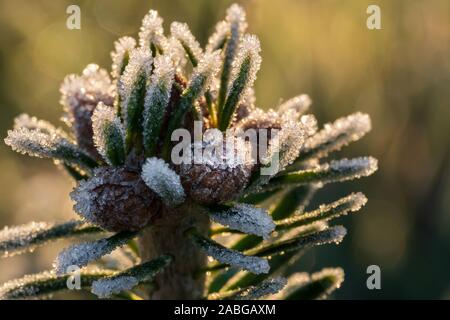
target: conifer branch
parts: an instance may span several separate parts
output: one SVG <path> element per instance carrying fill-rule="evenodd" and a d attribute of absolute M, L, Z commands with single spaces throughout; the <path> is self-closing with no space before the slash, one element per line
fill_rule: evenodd
<path fill-rule="evenodd" d="M 68 267 L 75 266 L 81 268 L 98 259 L 110 253 L 116 249 L 128 243 L 128 241 L 136 236 L 138 232 L 121 232 L 110 237 L 91 242 L 86 242 L 73 245 L 65 249 L 59 253 L 53 265 L 56 273 L 59 275 L 67 272 Z"/>
<path fill-rule="evenodd" d="M 278 176 L 272 179 L 269 184 L 262 187 L 262 191 L 266 191 L 276 189 L 285 186 L 298 186 L 317 183 L 325 184 L 329 183 L 346 181 L 368 176 L 374 173 L 377 169 L 377 160 L 371 157 L 361 157 L 363 158 L 345 159 L 337 161 L 331 161 L 330 163 L 321 165 L 314 169 L 308 170 L 303 170 Z"/>
<path fill-rule="evenodd" d="M 276 231 L 286 230 L 310 224 L 319 221 L 328 221 L 337 218 L 350 212 L 356 212 L 367 202 L 367 198 L 361 193 L 353 193 L 353 194 L 326 205 L 322 205 L 317 209 L 311 212 L 296 214 L 290 217 L 276 222 Z"/>
<path fill-rule="evenodd" d="M 262 298 L 266 296 L 276 294 L 286 286 L 287 282 L 285 278 L 278 277 L 276 278 L 270 278 L 263 281 L 257 285 L 248 287 L 243 289 L 236 289 L 218 293 L 213 293 L 208 296 L 208 300 L 254 300 Z"/>
<path fill-rule="evenodd" d="M 130 290 L 141 283 L 150 281 L 160 272 L 172 262 L 173 258 L 171 256 L 165 255 L 152 260 L 106 277 L 96 280 L 92 284 L 92 292 L 100 298 L 108 298 L 115 294 L 119 294 L 123 291 Z"/>
<path fill-rule="evenodd" d="M 190 229 L 187 233 L 196 245 L 198 245 L 207 255 L 212 257 L 222 263 L 237 267 L 246 270 L 250 271 L 255 274 L 266 273 L 269 271 L 269 266 L 267 260 L 257 257 L 246 255 L 234 250 L 229 249 L 212 240 L 205 237 L 198 233 L 195 229 Z"/>
<path fill-rule="evenodd" d="M 68 290 L 67 282 L 72 275 L 56 275 L 52 272 L 47 271 L 42 273 L 24 276 L 23 278 L 10 281 L 3 284 L 0 288 L 0 300 L 12 300 L 38 298 L 42 298 L 61 291 Z M 102 278 L 111 275 L 113 271 L 103 270 L 94 270 L 92 271 L 81 271 L 80 276 L 81 287 L 85 289 L 89 288 L 94 281 Z"/>
<path fill-rule="evenodd" d="M 330 295 L 335 290 L 340 287 L 340 286 L 344 280 L 344 271 L 340 268 L 327 268 L 315 273 L 310 276 L 307 274 L 301 273 L 292 275 L 288 280 L 288 286 L 278 294 L 270 298 L 288 300 L 310 300 L 323 299 Z"/>
<path fill-rule="evenodd" d="M 5 257 L 9 257 L 15 255 L 33 251 L 37 247 L 41 246 L 53 241 L 66 238 L 79 237 L 96 233 L 101 233 L 105 231 L 95 226 L 87 224 L 86 222 L 78 220 L 74 220 L 60 224 L 55 224 L 40 222 L 32 222 L 25 225 L 13 227 L 6 227 L 0 231 L 0 256 Z"/>

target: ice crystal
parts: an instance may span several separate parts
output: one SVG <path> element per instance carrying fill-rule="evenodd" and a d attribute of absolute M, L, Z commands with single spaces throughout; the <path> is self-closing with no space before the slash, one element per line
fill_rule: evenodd
<path fill-rule="evenodd" d="M 151 281 L 154 277 L 154 276 L 160 272 L 172 262 L 173 258 L 168 255 L 164 255 L 157 258 L 116 273 L 110 276 L 94 281 L 92 285 L 92 292 L 101 298 L 107 298 L 114 294 L 118 294 L 122 291 L 130 290 L 141 282 Z"/>
<path fill-rule="evenodd" d="M 15 151 L 19 153 L 41 158 L 52 158 L 72 164 L 76 164 L 85 167 L 88 157 L 73 143 L 63 136 L 59 135 L 59 131 L 53 131 L 50 133 L 46 133 L 39 129 L 30 129 L 24 127 L 8 131 L 8 137 L 3 141 Z"/>
<path fill-rule="evenodd" d="M 277 221 L 277 230 L 302 226 L 318 221 L 327 221 L 345 215 L 349 212 L 355 212 L 360 210 L 367 202 L 365 195 L 359 192 L 360 193 L 353 193 L 332 203 L 324 205 L 320 205 L 319 208 L 313 211 L 304 213 L 301 212 L 283 220 Z"/>
<path fill-rule="evenodd" d="M 218 103 L 219 113 L 221 113 L 229 87 L 230 76 L 232 68 L 233 62 L 235 59 L 239 44 L 247 26 L 245 12 L 238 4 L 234 4 L 227 10 L 226 19 L 227 29 L 230 29 L 227 33 L 226 45 L 224 49 L 224 55 L 220 80 L 220 86 L 218 96 Z"/>
<path fill-rule="evenodd" d="M 271 142 L 268 152 L 268 157 L 262 160 L 263 163 L 267 162 L 270 164 L 273 160 L 278 161 L 278 168 L 277 172 L 284 170 L 287 166 L 291 164 L 296 160 L 305 141 L 317 128 L 317 122 L 314 116 L 310 115 L 301 116 L 300 121 L 298 121 L 291 117 L 291 113 L 287 111 L 281 118 L 281 129 L 273 142 Z"/>
<path fill-rule="evenodd" d="M 173 63 L 169 57 L 161 55 L 155 58 L 154 65 L 154 71 L 151 77 L 151 83 L 147 91 L 144 103 L 143 132 L 144 146 L 146 149 L 146 154 L 149 155 L 153 153 L 157 143 L 164 117 L 170 98 L 172 86 L 174 80 L 175 70 Z"/>
<path fill-rule="evenodd" d="M 334 226 L 323 230 L 305 234 L 301 234 L 293 238 L 282 240 L 267 244 L 265 244 L 250 250 L 246 253 L 265 257 L 269 257 L 296 251 L 307 248 L 332 243 L 339 244 L 345 236 L 347 231 L 343 226 Z"/>
<path fill-rule="evenodd" d="M 231 28 L 236 28 L 240 33 L 244 33 L 247 27 L 246 16 L 246 14 L 244 10 L 240 5 L 236 4 L 232 4 L 227 10 L 226 15 L 226 21 L 233 27 Z"/>
<path fill-rule="evenodd" d="M 231 249 L 229 249 L 212 240 L 203 237 L 197 234 L 193 234 L 194 239 L 195 243 L 201 247 L 207 255 L 222 263 L 230 265 L 245 270 L 249 271 L 256 274 L 268 273 L 270 268 L 269 264 L 267 260 L 259 257 L 253 256 L 245 255 L 238 251 Z"/>
<path fill-rule="evenodd" d="M 307 140 L 302 151 L 303 158 L 306 157 L 325 157 L 331 152 L 340 150 L 344 146 L 354 141 L 358 140 L 368 132 L 370 131 L 371 127 L 370 117 L 367 114 L 359 113 L 360 112 L 338 119 L 334 123 L 325 125 L 323 130 L 320 131 Z"/>
<path fill-rule="evenodd" d="M 96 227 L 89 227 L 84 221 L 74 220 L 61 224 L 55 224 L 40 222 L 32 222 L 28 224 L 14 227 L 6 227 L 0 231 L 0 255 L 4 257 L 33 251 L 36 247 L 44 245 L 49 242 L 58 239 L 98 231 Z"/>
<path fill-rule="evenodd" d="M 107 298 L 114 294 L 117 294 L 123 291 L 132 289 L 134 287 L 140 282 L 135 277 L 129 276 L 123 276 L 121 277 L 107 278 L 98 280 L 93 282 L 91 291 L 100 298 Z"/>
<path fill-rule="evenodd" d="M 206 47 L 206 52 L 211 52 L 221 48 L 225 43 L 228 35 L 230 31 L 230 27 L 229 22 L 225 21 L 221 21 L 216 24 L 214 33 L 209 37 L 207 46 Z"/>
<path fill-rule="evenodd" d="M 36 130 L 43 133 L 48 134 L 58 133 L 60 135 L 66 138 L 69 136 L 62 130 L 53 126 L 50 122 L 43 120 L 37 119 L 36 117 L 32 117 L 27 114 L 21 114 L 14 119 L 14 129 L 26 128 L 30 130 Z"/>
<path fill-rule="evenodd" d="M 236 4 L 232 4 L 227 10 L 226 17 L 226 21 L 229 26 L 229 37 L 227 43 L 227 47 L 225 53 L 226 57 L 224 58 L 227 60 L 234 59 L 235 53 L 236 51 L 242 36 L 247 28 L 246 14 L 242 7 Z"/>
<path fill-rule="evenodd" d="M 294 273 L 288 278 L 288 282 L 284 289 L 277 294 L 268 297 L 269 300 L 276 299 L 321 299 L 325 298 L 335 290 L 338 289 L 344 280 L 344 271 L 340 268 L 326 268 L 310 275 L 307 273 Z M 315 285 L 321 290 L 309 290 L 310 287 Z"/>
<path fill-rule="evenodd" d="M 179 71 L 183 69 L 187 63 L 186 51 L 178 40 L 172 36 L 168 38 L 167 43 L 167 48 L 165 52 L 165 55 L 169 57 L 172 61 L 174 65 Z"/>
<path fill-rule="evenodd" d="M 239 300 L 252 300 L 261 298 L 270 295 L 276 294 L 285 287 L 287 283 L 287 279 L 282 277 L 275 277 L 277 278 L 272 278 L 262 281 L 259 285 L 250 287 L 242 292 L 236 299 Z"/>
<path fill-rule="evenodd" d="M 92 118 L 94 138 L 94 142 L 99 152 L 105 160 L 111 165 L 121 164 L 124 159 L 124 134 L 122 125 L 119 118 L 117 116 L 114 108 L 107 106 L 100 102 L 93 114 Z"/>
<path fill-rule="evenodd" d="M 61 103 L 66 109 L 66 111 L 71 111 L 72 114 L 79 108 L 86 104 L 95 104 L 94 107 L 100 101 L 111 100 L 115 93 L 114 92 L 115 89 L 112 83 L 107 71 L 94 64 L 89 64 L 82 72 L 81 76 L 74 74 L 68 75 L 64 80 L 59 92 L 62 92 Z M 71 114 L 69 120 L 71 120 Z"/>
<path fill-rule="evenodd" d="M 312 103 L 312 101 L 309 96 L 305 94 L 302 94 L 295 97 L 289 99 L 281 104 L 277 109 L 278 113 L 282 114 L 290 110 L 294 110 L 295 111 L 300 115 L 306 112 Z"/>
<path fill-rule="evenodd" d="M 181 204 L 185 198 L 185 193 L 182 185 L 181 184 L 180 178 L 176 172 L 169 168 L 168 164 L 164 162 L 164 160 L 152 157 L 146 160 L 146 161 L 142 169 L 142 177 L 147 186 L 160 196 L 168 206 L 175 206 Z"/>
<path fill-rule="evenodd" d="M 107 71 L 94 64 L 89 64 L 83 71 L 81 76 L 77 75 L 70 75 L 65 78 L 60 90 L 62 95 L 60 101 L 64 108 L 65 112 L 63 120 L 73 129 L 79 148 L 87 152 L 93 157 L 97 159 L 99 156 L 92 140 L 92 126 L 91 117 L 94 110 L 98 103 L 102 102 L 112 107 L 117 96 L 116 91 L 116 84 L 111 82 Z"/>
<path fill-rule="evenodd" d="M 25 299 L 31 299 L 47 297 L 56 292 L 59 291 L 68 289 L 67 282 L 69 275 L 59 276 L 55 275 L 55 273 L 46 271 L 38 274 L 27 275 L 19 279 L 17 279 L 7 282 L 0 286 L 0 300 Z M 80 273 L 81 287 L 85 287 L 90 286 L 93 281 L 111 274 L 111 272 L 104 270 L 95 270 L 83 271 Z"/>
<path fill-rule="evenodd" d="M 229 249 L 223 248 L 225 247 L 220 248 L 213 246 L 209 246 L 211 247 L 205 248 L 205 252 L 210 256 L 217 260 L 217 261 L 249 271 L 256 274 L 268 273 L 270 268 L 267 260 L 258 257 L 250 256 L 245 255 L 237 251 Z"/>
<path fill-rule="evenodd" d="M 173 22 L 170 27 L 171 35 L 180 42 L 190 59 L 196 64 L 200 59 L 203 53 L 201 48 L 198 42 L 192 34 L 187 24 L 185 23 Z"/>
<path fill-rule="evenodd" d="M 327 164 L 322 165 L 321 168 L 328 170 L 332 173 L 327 180 L 333 181 L 336 179 L 343 178 L 347 180 L 358 178 L 364 176 L 369 176 L 378 169 L 378 163 L 376 159 L 372 157 L 361 157 L 357 158 L 349 159 L 334 160 Z"/>
<path fill-rule="evenodd" d="M 326 289 L 323 293 L 323 294 L 318 297 L 318 299 L 321 299 L 325 297 L 331 293 L 331 292 L 340 287 L 340 286 L 344 280 L 344 273 L 343 269 L 339 268 L 325 268 L 318 272 L 312 274 L 311 277 L 311 281 L 314 282 L 318 282 L 323 280 L 327 278 L 332 281 L 327 281 L 328 285 Z"/>
<path fill-rule="evenodd" d="M 94 201 L 95 196 L 92 192 L 95 188 L 101 186 L 104 182 L 101 176 L 96 175 L 95 172 L 100 171 L 100 169 L 94 170 L 94 174 L 89 180 L 80 181 L 76 189 L 73 190 L 70 194 L 71 199 L 75 202 L 73 209 L 85 219 L 94 224 L 97 220 L 94 213 L 97 208 Z"/>
<path fill-rule="evenodd" d="M 65 249 L 59 254 L 54 263 L 54 267 L 57 274 L 61 275 L 67 272 L 68 267 L 74 265 L 80 268 L 85 266 L 94 261 L 111 252 L 113 248 L 108 247 L 108 243 L 105 239 L 101 239 L 101 240 L 93 242 L 86 242 L 78 244 L 73 245 Z"/>
<path fill-rule="evenodd" d="M 260 68 L 261 62 L 262 60 L 260 54 L 261 49 L 259 39 L 254 35 L 245 34 L 241 42 L 238 50 L 237 55 L 232 65 L 232 71 L 231 75 L 232 83 L 237 79 L 244 63 L 247 59 L 249 62 L 249 69 L 248 74 L 245 81 L 244 89 L 241 91 L 245 93 L 249 88 L 253 87 L 253 84 L 256 79 L 256 75 Z"/>
<path fill-rule="evenodd" d="M 148 14 L 143 19 L 141 28 L 139 34 L 139 43 L 141 48 L 148 50 L 152 50 L 156 49 L 159 51 L 165 51 L 167 44 L 167 40 L 164 36 L 163 31 L 163 25 L 162 27 L 163 20 L 158 14 L 158 12 L 154 10 L 150 10 Z"/>
<path fill-rule="evenodd" d="M 12 280 L 3 284 L 0 288 L 0 299 L 4 300 L 9 299 L 19 299 L 25 297 L 34 297 L 40 295 L 40 286 L 32 284 L 38 282 L 41 280 L 45 280 L 54 278 L 53 274 L 49 272 L 44 272 L 39 274 L 33 275 L 27 275 L 21 279 Z"/>
<path fill-rule="evenodd" d="M 203 94 L 206 89 L 209 88 L 213 80 L 219 69 L 220 59 L 220 51 L 215 51 L 211 53 L 205 53 L 200 61 L 198 65 L 194 70 L 189 83 L 187 87 L 191 89 L 191 91 L 196 93 L 196 98 Z"/>
<path fill-rule="evenodd" d="M 120 233 L 108 238 L 106 238 L 91 242 L 85 242 L 73 245 L 65 249 L 59 253 L 53 265 L 57 274 L 63 274 L 67 272 L 68 267 L 75 266 L 81 268 L 87 265 L 91 262 L 100 259 L 101 257 L 110 253 L 117 248 L 122 246 L 127 243 L 134 234 L 132 233 L 126 233 L 120 234 Z"/>
<path fill-rule="evenodd" d="M 122 110 L 124 120 L 128 127 L 135 119 L 130 119 L 130 115 L 134 113 L 135 104 L 138 104 L 137 98 L 138 100 L 136 89 L 139 89 L 139 86 L 145 87 L 145 79 L 149 78 L 151 73 L 153 60 L 150 51 L 143 48 L 139 48 L 132 51 L 131 54 L 129 63 L 126 67 L 124 73 L 120 78 L 119 89 L 123 103 L 124 108 Z M 133 111 L 128 109 L 133 108 Z"/>
<path fill-rule="evenodd" d="M 279 292 L 267 297 L 268 300 L 283 300 L 295 291 L 295 290 L 309 282 L 311 278 L 309 274 L 305 272 L 298 272 L 293 274 L 288 278 L 287 283 L 284 288 L 280 291 Z"/>
<path fill-rule="evenodd" d="M 24 225 L 10 228 L 6 227 L 0 231 L 0 251 L 3 257 L 10 256 L 21 253 L 23 250 L 27 250 L 31 251 L 36 247 L 32 245 L 37 235 L 38 235 L 49 228 L 49 224 L 42 222 L 31 222 L 31 223 Z"/>
<path fill-rule="evenodd" d="M 338 225 L 339 226 L 334 226 L 324 230 L 308 235 L 304 236 L 304 240 L 309 239 L 306 241 L 299 241 L 304 243 L 303 244 L 308 246 L 313 245 L 321 245 L 333 242 L 336 244 L 339 244 L 347 234 L 347 231 L 345 227 Z"/>
<path fill-rule="evenodd" d="M 318 165 L 312 169 L 303 170 L 296 172 L 289 173 L 273 178 L 268 185 L 263 188 L 265 191 L 274 189 L 285 185 L 297 186 L 314 183 L 324 184 L 344 181 L 356 179 L 373 174 L 378 168 L 376 159 L 372 157 L 359 157 L 361 158 L 334 160 L 329 163 Z"/>
<path fill-rule="evenodd" d="M 112 62 L 113 60 L 111 74 L 114 79 L 119 79 L 128 63 L 130 57 L 130 53 L 135 49 L 136 45 L 136 40 L 131 37 L 125 36 L 116 41 L 114 45 L 115 49 L 111 54 Z"/>
<path fill-rule="evenodd" d="M 245 233 L 257 235 L 267 239 L 276 226 L 266 210 L 247 204 L 237 204 L 229 209 L 214 211 L 210 213 L 211 218 L 216 222 L 230 227 L 231 229 L 238 230 Z"/>

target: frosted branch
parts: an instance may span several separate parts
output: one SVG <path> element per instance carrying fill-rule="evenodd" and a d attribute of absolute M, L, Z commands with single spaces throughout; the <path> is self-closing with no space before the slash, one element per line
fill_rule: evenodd
<path fill-rule="evenodd" d="M 226 45 L 224 49 L 224 56 L 220 80 L 220 84 L 218 98 L 218 106 L 219 114 L 221 113 L 223 108 L 229 87 L 230 78 L 233 62 L 235 59 L 239 44 L 244 33 L 247 27 L 245 12 L 242 7 L 236 4 L 233 4 L 228 8 L 225 20 L 227 24 L 228 32 L 228 36 L 226 40 Z M 226 25 L 222 25 L 223 28 Z"/>
<path fill-rule="evenodd" d="M 285 287 L 287 283 L 287 279 L 280 277 L 263 280 L 260 284 L 254 286 L 250 286 L 244 289 L 238 289 L 217 293 L 210 294 L 208 297 L 209 300 L 254 300 L 262 298 L 266 296 L 276 294 Z"/>
<path fill-rule="evenodd" d="M 8 135 L 4 142 L 15 151 L 19 153 L 41 158 L 51 158 L 72 164 L 81 166 L 84 168 L 89 170 L 97 165 L 95 161 L 77 147 L 75 144 L 59 134 L 59 131 L 53 129 L 51 133 L 44 132 L 41 128 L 37 129 L 29 129 L 25 127 L 18 128 L 8 131 Z M 46 127 L 45 132 L 51 129 Z"/>
<path fill-rule="evenodd" d="M 5 300 L 26 299 L 46 297 L 54 293 L 68 289 L 67 284 L 70 275 L 57 276 L 52 272 L 48 272 L 38 273 L 40 274 L 27 275 L 20 279 L 17 279 L 7 282 L 0 286 L 0 300 Z M 92 270 L 90 271 L 81 271 L 80 278 L 82 288 L 86 288 L 91 286 L 92 282 L 101 278 L 111 275 L 112 272 L 105 270 Z"/>
<path fill-rule="evenodd" d="M 137 133 L 139 128 L 142 123 L 142 115 L 144 103 L 146 85 L 151 73 L 153 60 L 150 51 L 143 48 L 139 48 L 132 51 L 129 64 L 126 67 L 124 73 L 120 78 L 119 87 L 119 91 L 121 98 L 121 110 L 124 121 L 126 133 L 126 138 L 127 152 L 131 146 L 133 137 Z"/>
<path fill-rule="evenodd" d="M 201 48 L 198 42 L 192 34 L 187 24 L 177 22 L 173 22 L 170 28 L 172 36 L 180 42 L 191 62 L 194 67 L 196 67 L 203 53 Z"/>
<path fill-rule="evenodd" d="M 291 110 L 295 111 L 298 115 L 302 115 L 303 114 L 308 110 L 312 103 L 312 102 L 311 98 L 307 95 L 306 94 L 302 94 L 295 97 L 289 99 L 278 106 L 277 110 L 279 114 L 283 114 Z"/>
<path fill-rule="evenodd" d="M 63 250 L 56 259 L 53 265 L 55 270 L 58 275 L 66 273 L 68 267 L 74 265 L 81 268 L 87 265 L 91 262 L 100 259 L 101 257 L 110 253 L 116 249 L 124 245 L 138 233 L 132 232 L 121 232 L 110 237 L 91 242 L 86 242 L 73 245 Z"/>
<path fill-rule="evenodd" d="M 131 52 L 135 49 L 136 45 L 135 39 L 131 37 L 126 36 L 121 38 L 114 43 L 115 50 L 111 52 L 112 66 L 112 70 L 111 74 L 114 79 L 119 79 L 125 70 L 125 69 L 129 62 Z"/>
<path fill-rule="evenodd" d="M 102 103 L 99 103 L 94 112 L 92 117 L 93 133 L 93 137 L 94 143 L 97 149 L 107 163 L 114 166 L 121 165 L 125 162 L 124 132 L 120 119 L 117 116 L 114 108 L 107 106 Z"/>
<path fill-rule="evenodd" d="M 345 159 L 334 161 L 321 165 L 314 169 L 308 170 L 302 170 L 297 172 L 289 173 L 273 178 L 268 185 L 264 186 L 262 190 L 271 190 L 285 186 L 298 186 L 307 184 L 318 183 L 326 184 L 329 183 L 346 181 L 368 176 L 372 174 L 378 169 L 377 160 L 371 157 L 360 157 L 362 158 Z"/>
<path fill-rule="evenodd" d="M 340 118 L 331 124 L 326 124 L 322 130 L 308 139 L 305 143 L 305 145 L 300 154 L 298 160 L 302 161 L 313 158 L 319 158 L 326 157 L 329 153 L 340 150 L 344 146 L 358 140 L 371 130 L 371 124 L 370 117 L 366 114 L 360 113 L 356 113 L 343 118 Z"/>
<path fill-rule="evenodd" d="M 237 105 L 245 95 L 248 89 L 252 87 L 261 64 L 260 45 L 258 38 L 253 35 L 245 35 L 241 43 L 235 60 L 233 61 L 231 75 L 231 86 L 229 90 L 222 110 L 220 110 L 219 117 L 220 118 L 219 127 L 223 131 L 227 129 Z"/>
<path fill-rule="evenodd" d="M 326 268 L 318 272 L 314 273 L 310 275 L 306 273 L 296 273 L 289 277 L 287 286 L 282 291 L 275 295 L 269 297 L 269 299 L 298 300 L 307 300 L 324 299 L 331 294 L 334 290 L 338 289 L 344 280 L 344 271 L 340 268 Z"/>
<path fill-rule="evenodd" d="M 8 257 L 27 252 L 31 252 L 38 247 L 59 239 L 81 236 L 92 233 L 103 232 L 102 230 L 94 226 L 89 225 L 82 221 L 74 220 L 60 224 L 55 224 L 40 222 L 34 222 L 24 225 L 12 227 L 6 227 L 0 231 L 0 255 L 3 257 Z"/>
<path fill-rule="evenodd" d="M 92 283 L 92 292 L 100 298 L 108 298 L 115 294 L 118 294 L 123 291 L 130 290 L 140 283 L 150 281 L 160 272 L 172 262 L 172 256 L 163 256 L 133 267 L 126 270 L 104 278 L 97 280 Z"/>
<path fill-rule="evenodd" d="M 309 234 L 303 235 L 287 240 L 277 241 L 248 251 L 245 253 L 262 257 L 267 257 L 275 255 L 283 254 L 294 251 L 315 246 L 332 243 L 338 244 L 342 241 L 346 234 L 346 229 L 341 226 L 334 226 L 327 229 Z"/>
<path fill-rule="evenodd" d="M 240 269 L 247 270 L 251 272 L 256 274 L 267 273 L 269 272 L 269 265 L 267 260 L 257 257 L 253 256 L 245 255 L 235 250 L 229 249 L 210 239 L 204 237 L 192 230 L 189 235 L 190 235 L 196 245 L 197 245 L 209 256 L 222 263 L 240 268 Z"/>
<path fill-rule="evenodd" d="M 367 202 L 367 198 L 361 193 L 353 193 L 353 194 L 326 205 L 322 205 L 317 209 L 313 211 L 305 213 L 300 213 L 293 215 L 293 216 L 277 222 L 276 230 L 282 230 L 289 229 L 313 223 L 317 221 L 328 221 L 339 217 L 345 215 L 349 212 L 355 212 L 360 210 Z"/>
<path fill-rule="evenodd" d="M 154 66 L 155 65 L 154 71 L 151 77 L 151 83 L 147 90 L 144 105 L 143 128 L 143 135 L 145 151 L 147 156 L 154 154 L 158 142 L 162 124 L 170 98 L 172 87 L 174 81 L 175 69 L 173 63 L 169 57 L 160 55 L 155 58 Z"/>
<path fill-rule="evenodd" d="M 266 210 L 247 204 L 236 204 L 235 206 L 226 208 L 221 210 L 214 210 L 209 213 L 212 220 L 223 225 L 228 226 L 232 229 L 240 231 L 249 234 L 260 236 L 267 239 L 276 226 Z"/>
<path fill-rule="evenodd" d="M 163 53 L 167 46 L 167 40 L 164 35 L 163 25 L 163 19 L 159 16 L 157 11 L 151 9 L 148 14 L 143 19 L 139 34 L 139 41 L 140 47 L 150 52 L 155 56 L 157 52 L 158 53 Z"/>

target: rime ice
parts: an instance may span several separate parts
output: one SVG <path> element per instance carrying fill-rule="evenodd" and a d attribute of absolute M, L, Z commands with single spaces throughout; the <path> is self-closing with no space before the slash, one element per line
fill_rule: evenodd
<path fill-rule="evenodd" d="M 265 280 L 257 286 L 251 287 L 244 291 L 237 299 L 240 300 L 251 300 L 258 299 L 264 297 L 268 295 L 272 295 L 277 293 L 285 287 L 287 283 L 287 279 L 280 277 L 272 278 Z"/>
<path fill-rule="evenodd" d="M 170 28 L 172 36 L 179 41 L 184 48 L 186 48 L 195 61 L 199 61 L 199 60 L 203 53 L 201 48 L 199 44 L 189 29 L 188 25 L 184 23 L 173 22 Z"/>
<path fill-rule="evenodd" d="M 276 226 L 266 211 L 248 204 L 238 204 L 226 210 L 210 213 L 211 218 L 216 222 L 228 226 L 232 229 L 238 230 L 248 234 L 258 235 L 267 239 Z"/>
<path fill-rule="evenodd" d="M 132 289 L 134 287 L 138 284 L 138 280 L 134 277 L 130 276 L 123 276 L 121 277 L 117 277 L 101 279 L 93 282 L 91 291 L 100 298 L 109 298 L 112 294 L 117 294 L 123 291 Z"/>
<path fill-rule="evenodd" d="M 141 48 L 152 49 L 152 44 L 157 50 L 162 50 L 166 49 L 166 39 L 163 33 L 163 25 L 162 27 L 163 20 L 158 14 L 158 12 L 154 10 L 150 10 L 148 14 L 144 17 L 141 28 L 139 34 L 139 43 Z"/>
<path fill-rule="evenodd" d="M 122 124 L 117 116 L 114 108 L 106 106 L 100 102 L 93 114 L 92 118 L 94 143 L 97 149 L 102 156 L 110 165 L 114 165 L 114 161 L 111 157 L 111 151 L 114 150 L 118 153 L 124 153 L 124 132 Z"/>
<path fill-rule="evenodd" d="M 306 141 L 304 149 L 302 152 L 306 154 L 311 153 L 317 157 L 325 157 L 331 152 L 340 150 L 344 146 L 354 141 L 358 140 L 368 132 L 371 130 L 371 122 L 368 114 L 356 113 L 346 117 L 338 119 L 334 123 L 325 125 L 323 129 Z"/>
<path fill-rule="evenodd" d="M 142 177 L 145 183 L 162 198 L 165 203 L 170 206 L 175 206 L 182 203 L 185 199 L 185 195 L 183 187 L 181 184 L 180 177 L 174 171 L 169 168 L 168 164 L 161 159 L 153 158 L 149 158 L 144 165 L 142 171 Z"/>
<path fill-rule="evenodd" d="M 115 45 L 115 51 L 111 52 L 112 64 L 112 69 L 111 73 L 114 79 L 118 79 L 121 75 L 124 69 L 126 61 L 129 57 L 130 53 L 135 49 L 136 45 L 136 39 L 126 36 L 121 38 L 115 42 L 114 47 Z"/>

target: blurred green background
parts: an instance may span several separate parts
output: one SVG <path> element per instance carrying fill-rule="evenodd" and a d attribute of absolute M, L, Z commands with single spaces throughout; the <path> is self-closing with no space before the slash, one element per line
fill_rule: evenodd
<path fill-rule="evenodd" d="M 333 200 L 352 191 L 364 191 L 370 200 L 362 212 L 339 220 L 350 230 L 348 236 L 340 246 L 321 247 L 305 257 L 301 266 L 311 271 L 327 266 L 342 266 L 346 272 L 346 282 L 334 296 L 338 299 L 450 298 L 450 172 L 450 2 L 446 0 L 349 1 L 331 0 L 256 0 L 238 2 L 246 8 L 251 32 L 259 36 L 262 44 L 263 64 L 256 83 L 257 105 L 263 108 L 274 107 L 279 101 L 300 93 L 308 93 L 314 101 L 312 110 L 322 123 L 359 110 L 371 114 L 374 129 L 366 138 L 341 152 L 343 156 L 373 155 L 380 160 L 380 170 L 370 178 L 324 188 L 313 203 Z M 123 35 L 136 35 L 143 17 L 150 8 L 157 9 L 165 20 L 166 31 L 172 20 L 187 22 L 200 42 L 204 44 L 216 21 L 223 18 L 225 10 L 232 1 L 190 0 L 168 1 L 116 0 L 66 1 L 42 0 L 0 0 L 0 133 L 4 138 L 16 115 L 23 112 L 58 123 L 61 112 L 59 101 L 59 86 L 66 73 L 79 73 L 91 61 L 108 68 L 114 40 Z M 0 227 L 32 221 L 48 221 L 74 217 L 68 195 L 72 187 L 72 181 L 48 161 L 28 158 L 14 153 L 2 143 L 0 147 Z M 48 268 L 63 243 L 39 250 L 34 254 L 0 260 L 0 282 L 29 273 Z M 382 273 L 382 290 L 369 291 L 366 287 L 366 267 L 372 264 L 380 265 Z M 82 29 L 70 31 L 66 27 L 66 7 L 74 3 L 81 7 Z M 382 11 L 382 30 L 368 30 L 366 26 L 368 4 L 378 4 Z"/>

